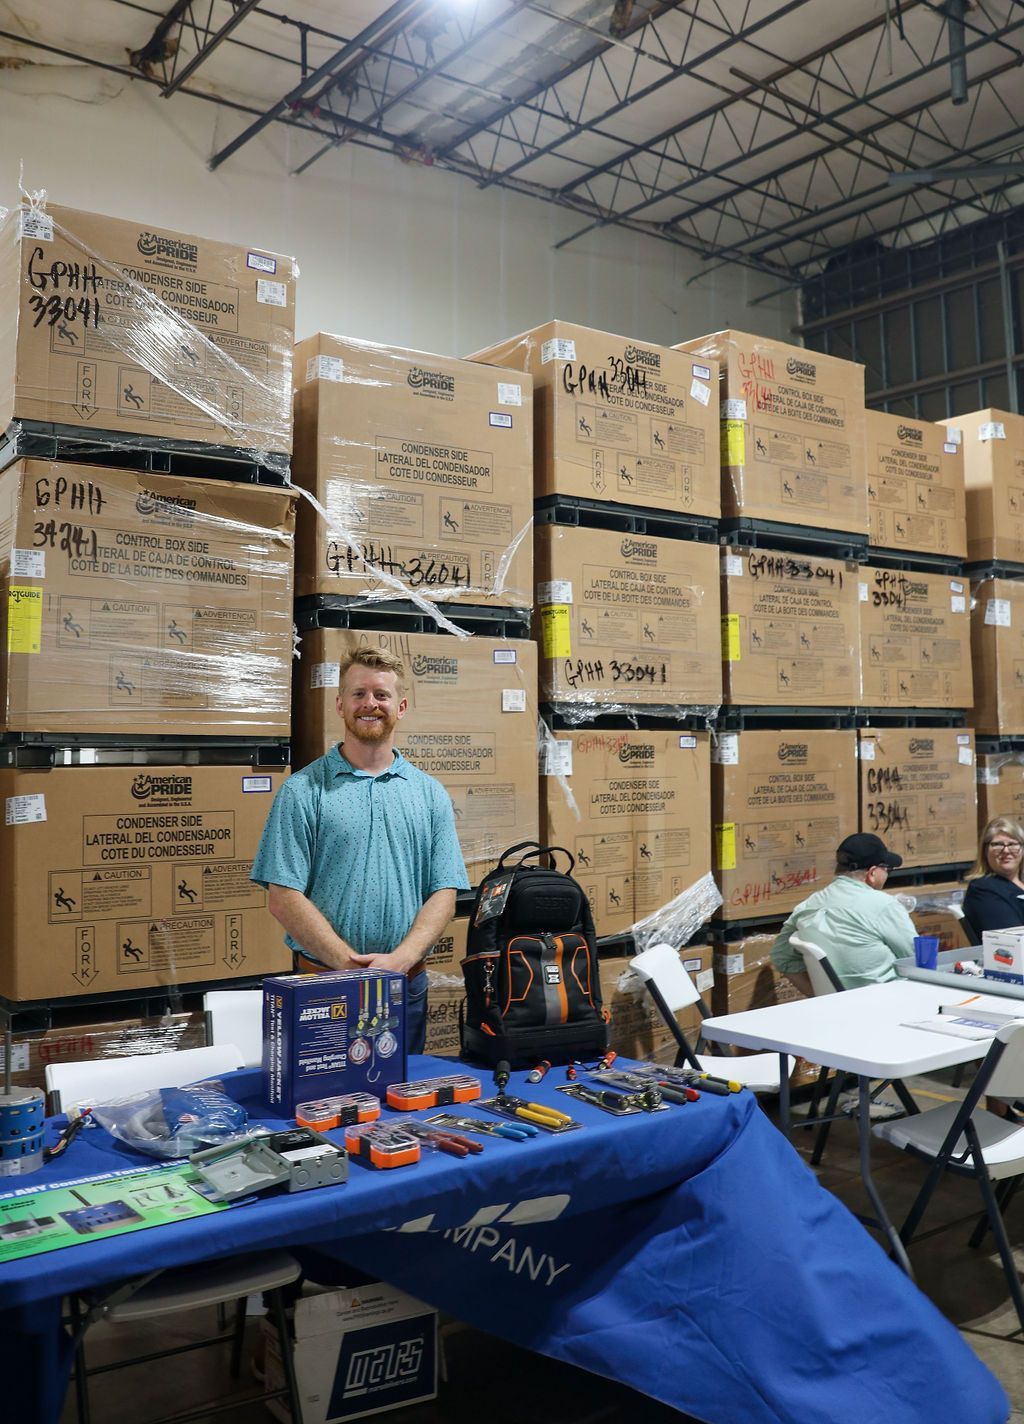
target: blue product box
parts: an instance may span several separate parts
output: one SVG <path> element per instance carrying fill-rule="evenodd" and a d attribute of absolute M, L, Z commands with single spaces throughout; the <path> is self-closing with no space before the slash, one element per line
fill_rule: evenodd
<path fill-rule="evenodd" d="M 269 1106 L 291 1117 L 299 1102 L 355 1091 L 367 1091 L 383 1099 L 386 1086 L 407 1080 L 406 1025 L 406 977 L 402 974 L 370 969 L 355 969 L 316 974 L 292 974 L 269 977 L 264 981 L 263 1018 L 263 1093 Z"/>

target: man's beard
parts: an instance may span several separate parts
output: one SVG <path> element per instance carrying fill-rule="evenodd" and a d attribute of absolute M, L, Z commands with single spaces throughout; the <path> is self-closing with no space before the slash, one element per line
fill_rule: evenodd
<path fill-rule="evenodd" d="M 359 715 L 343 717 L 346 732 L 360 742 L 372 744 L 378 743 L 384 740 L 397 723 L 397 718 L 382 713 L 375 721 L 360 721 Z"/>

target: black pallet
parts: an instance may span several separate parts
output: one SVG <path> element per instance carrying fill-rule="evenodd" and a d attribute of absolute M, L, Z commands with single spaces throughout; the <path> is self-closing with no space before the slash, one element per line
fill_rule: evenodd
<path fill-rule="evenodd" d="M 976 734 L 976 755 L 1019 754 L 1024 753 L 1024 733 L 1017 735 L 992 735 Z"/>
<path fill-rule="evenodd" d="M 1024 579 L 1024 564 L 1011 563 L 1006 559 L 984 559 L 964 564 L 964 572 L 972 583 L 981 583 L 983 579 Z"/>
<path fill-rule="evenodd" d="M 0 471 L 19 458 L 32 458 L 119 468 L 148 473 L 209 478 L 281 487 L 289 485 L 290 461 L 287 455 L 249 449 L 109 431 L 70 425 L 22 420 L 14 422 L 0 437 Z"/>
<path fill-rule="evenodd" d="M 960 881 L 970 868 L 972 862 L 967 861 L 933 866 L 905 866 L 889 871 L 887 885 L 894 886 L 915 884 L 920 885 L 936 884 L 946 881 Z"/>
<path fill-rule="evenodd" d="M 894 727 L 917 727 L 922 726 L 945 727 L 966 727 L 968 713 L 966 709 L 920 708 L 894 708 L 885 706 L 858 708 L 855 715 L 857 726 L 863 728 L 878 725 Z"/>
<path fill-rule="evenodd" d="M 718 543 L 718 522 L 715 518 L 688 514 L 682 511 L 652 509 L 638 505 L 615 503 L 556 494 L 539 498 L 535 502 L 535 523 L 600 529 L 659 537 L 667 537 L 706 543 Z"/>
<path fill-rule="evenodd" d="M 672 704 L 638 704 L 634 707 L 617 704 L 608 710 L 598 704 L 562 703 L 541 704 L 540 717 L 552 731 L 564 732 L 585 729 L 626 730 L 680 730 L 705 731 L 711 729 L 716 708 L 682 707 Z"/>
<path fill-rule="evenodd" d="M 299 632 L 328 628 L 423 634 L 446 632 L 430 614 L 425 612 L 410 600 L 370 600 L 340 595 L 306 595 L 295 600 L 295 621 Z M 522 640 L 530 637 L 531 612 L 524 608 L 499 608 L 483 605 L 439 604 L 438 611 L 452 623 L 473 635 L 504 640 Z"/>
<path fill-rule="evenodd" d="M 736 732 L 747 730 L 837 729 L 848 730 L 854 728 L 857 709 L 847 705 L 821 708 L 790 705 L 786 706 L 723 706 L 716 720 L 715 729 L 720 732 Z"/>
<path fill-rule="evenodd" d="M 13 1033 L 35 1033 L 70 1025 L 65 1015 L 96 1009 L 110 1009 L 116 1019 L 143 1018 L 160 1018 L 166 1013 L 188 1013 L 202 1011 L 204 993 L 224 989 L 260 989 L 265 976 L 260 975 L 160 986 L 144 989 L 88 992 L 81 995 L 40 1000 L 13 1000 L 0 995 L 0 1050 L 8 1023 Z"/>
<path fill-rule="evenodd" d="M 916 551 L 912 552 L 881 547 L 869 544 L 865 550 L 864 559 L 867 564 L 907 571 L 947 574 L 953 577 L 964 573 L 965 566 L 963 560 L 955 557 Z"/>
<path fill-rule="evenodd" d="M 622 931 L 617 933 L 597 936 L 596 945 L 599 959 L 633 957 L 638 951 L 636 939 L 631 931 Z M 682 947 L 683 951 L 689 946 L 698 946 L 706 944 L 709 938 L 709 926 L 702 925 Z"/>
<path fill-rule="evenodd" d="M 0 735 L 0 766 L 22 768 L 93 764 L 92 757 L 82 761 L 82 751 L 95 751 L 101 755 L 95 764 L 106 766 L 133 765 L 146 766 L 189 765 L 245 765 L 270 768 L 288 766 L 290 762 L 290 742 L 254 738 L 214 738 L 175 736 L 141 736 L 129 738 L 110 734 L 72 733 L 7 732 Z"/>
<path fill-rule="evenodd" d="M 777 912 L 771 915 L 757 915 L 738 920 L 714 919 L 707 928 L 707 935 L 715 946 L 733 943 L 755 934 L 767 934 L 776 935 L 781 929 L 789 912 Z"/>
<path fill-rule="evenodd" d="M 719 526 L 721 543 L 782 552 L 796 551 L 841 560 L 864 561 L 867 548 L 867 535 L 744 517 L 722 518 Z"/>

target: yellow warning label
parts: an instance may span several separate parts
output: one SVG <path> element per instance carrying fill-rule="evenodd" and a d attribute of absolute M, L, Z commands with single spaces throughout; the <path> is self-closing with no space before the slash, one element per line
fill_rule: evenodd
<path fill-rule="evenodd" d="M 568 658 L 571 653 L 570 606 L 566 604 L 550 604 L 540 609 L 542 636 L 542 656 L 546 658 Z"/>
<path fill-rule="evenodd" d="M 731 466 L 741 466 L 745 464 L 745 428 L 746 422 L 742 420 L 728 419 L 720 422 L 720 456 L 722 465 Z"/>
<path fill-rule="evenodd" d="M 722 660 L 728 662 L 739 661 L 741 656 L 739 618 L 739 614 L 727 614 L 721 616 L 721 630 Z"/>
<path fill-rule="evenodd" d="M 721 870 L 732 870 L 736 868 L 735 823 L 715 824 L 715 841 L 716 867 Z"/>
<path fill-rule="evenodd" d="M 42 610 L 43 590 L 38 587 L 18 585 L 11 585 L 8 590 L 7 611 L 7 649 L 9 653 L 39 653 L 41 649 Z"/>

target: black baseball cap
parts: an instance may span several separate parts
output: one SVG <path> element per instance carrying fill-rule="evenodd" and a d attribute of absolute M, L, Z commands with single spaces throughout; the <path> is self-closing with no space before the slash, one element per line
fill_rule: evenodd
<path fill-rule="evenodd" d="M 892 869 L 900 867 L 903 863 L 901 855 L 888 851 L 880 837 L 870 833 L 857 833 L 845 838 L 837 848 L 837 862 L 846 869 L 862 870 L 877 866 L 882 866 Z"/>

